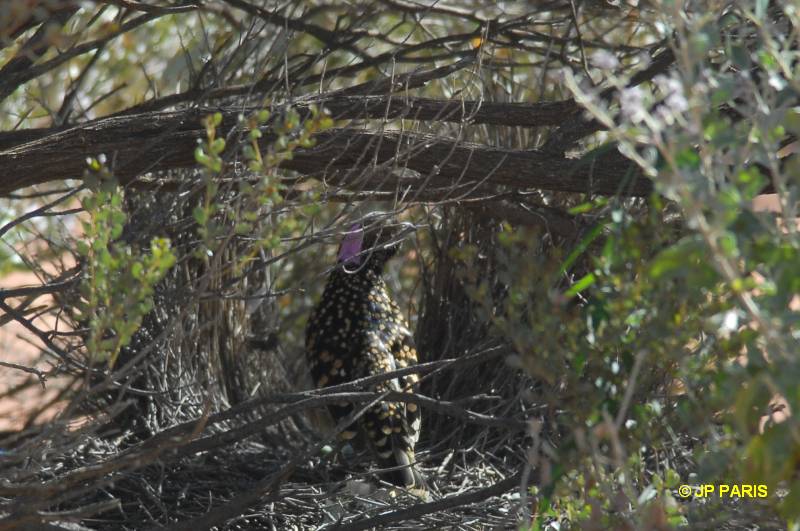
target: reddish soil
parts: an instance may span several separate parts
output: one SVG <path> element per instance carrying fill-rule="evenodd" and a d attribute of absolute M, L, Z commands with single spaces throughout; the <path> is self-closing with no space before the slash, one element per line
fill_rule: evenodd
<path fill-rule="evenodd" d="M 67 383 L 64 377 L 47 378 L 44 389 L 37 375 L 5 366 L 0 366 L 0 432 L 21 430 L 32 416 L 44 408 L 35 418 L 36 423 L 46 422 L 58 414 L 64 404 L 59 402 L 50 404 Z M 34 368 L 46 373 L 52 369 L 54 359 L 41 353 L 39 340 L 29 331 L 19 323 L 13 320 L 0 327 L 0 361 Z M 14 288 L 40 285 L 41 281 L 33 273 L 23 272 L 14 272 L 0 279 L 0 288 Z M 32 324 L 43 330 L 51 330 L 55 323 L 51 317 L 36 318 Z M 44 305 L 48 302 L 44 296 L 33 302 L 28 308 Z M 19 305 L 20 299 L 6 301 L 13 306 Z M 10 394 L 8 392 L 20 386 L 27 386 Z M 65 326 L 61 322 L 59 329 L 63 330 Z M 0 312 L 0 320 L 5 316 Z"/>

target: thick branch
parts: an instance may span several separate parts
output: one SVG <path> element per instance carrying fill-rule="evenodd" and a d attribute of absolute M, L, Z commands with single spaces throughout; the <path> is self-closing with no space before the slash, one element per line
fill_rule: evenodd
<path fill-rule="evenodd" d="M 376 165 L 392 168 L 406 168 L 418 172 L 421 177 L 393 183 L 413 193 L 433 186 L 465 189 L 480 184 L 504 185 L 518 189 L 539 189 L 612 195 L 644 195 L 651 191 L 652 185 L 629 161 L 613 150 L 586 160 L 569 159 L 536 151 L 511 150 L 466 143 L 434 136 L 408 133 L 382 133 L 344 129 L 328 131 L 316 135 L 317 147 L 295 152 L 293 159 L 284 163 L 286 168 L 317 177 L 327 177 L 345 188 L 362 190 L 385 189 L 387 182 L 356 181 L 355 177 L 363 177 L 364 169 Z M 40 139 L 0 152 L 0 196 L 28 186 L 65 179 L 81 179 L 86 165 L 86 157 L 106 154 L 116 177 L 124 184 L 147 172 L 195 166 L 194 147 L 206 135 L 200 119 L 209 112 L 201 109 L 176 112 L 158 113 L 102 119 L 52 134 Z M 238 111 L 223 112 L 222 134 L 228 135 L 237 125 Z M 274 140 L 266 130 L 263 141 L 267 144 Z"/>
<path fill-rule="evenodd" d="M 587 160 L 569 159 L 532 150 L 510 150 L 443 139 L 434 135 L 361 132 L 342 130 L 317 135 L 318 145 L 314 148 L 295 153 L 293 160 L 285 162 L 285 167 L 310 175 L 326 175 L 329 181 L 347 188 L 369 189 L 374 186 L 396 185 L 413 191 L 405 196 L 414 201 L 414 192 L 433 186 L 451 190 L 468 190 L 481 184 L 503 185 L 516 190 L 539 189 L 555 191 L 591 193 L 605 195 L 647 195 L 652 189 L 652 183 L 633 167 L 632 163 L 615 151 L 599 154 Z M 398 179 L 396 183 L 363 183 L 362 168 L 372 161 L 376 164 L 417 171 L 421 177 Z M 450 198 L 454 193 L 449 190 L 443 197 Z"/>
<path fill-rule="evenodd" d="M 435 121 L 506 126 L 537 127 L 559 125 L 581 110 L 574 100 L 533 103 L 503 103 L 453 100 L 447 101 L 426 98 L 395 96 L 364 96 L 360 97 L 337 97 L 320 101 L 331 113 L 334 118 L 348 119 L 355 118 L 379 118 Z"/>
<path fill-rule="evenodd" d="M 502 480 L 488 487 L 469 491 L 461 494 L 426 503 L 419 503 L 412 506 L 385 512 L 372 517 L 362 519 L 336 528 L 342 531 L 358 531 L 377 528 L 395 522 L 401 522 L 454 508 L 481 502 L 492 497 L 501 495 L 518 486 L 522 483 L 522 474 L 518 474 Z"/>
<path fill-rule="evenodd" d="M 293 106 L 303 114 L 309 114 L 309 105 L 314 104 L 326 107 L 334 119 L 402 119 L 422 121 L 433 121 L 504 126 L 535 127 L 559 125 L 581 110 L 573 99 L 553 102 L 521 103 L 502 103 L 475 101 L 443 100 L 389 95 L 373 96 L 333 96 L 327 95 L 321 98 L 309 98 Z M 9 150 L 24 143 L 33 142 L 69 129 L 65 127 L 54 127 L 0 132 L 0 151 Z M 126 112 L 89 123 L 95 123 L 124 116 L 139 116 L 139 120 L 148 115 L 160 118 L 151 109 L 134 114 Z M 193 116 L 204 111 L 185 111 Z M 256 108 L 248 108 L 243 112 L 255 112 Z M 414 83 L 421 84 L 424 80 L 414 79 Z M 177 112 L 161 115 L 178 116 Z M 206 115 L 217 111 L 205 110 Z"/>
<path fill-rule="evenodd" d="M 543 147 L 543 151 L 550 153 L 563 153 L 580 140 L 594 133 L 606 129 L 601 123 L 590 116 L 582 114 L 575 114 L 564 121 L 560 127 L 550 135 L 547 142 Z M 659 53 L 648 67 L 632 76 L 627 86 L 630 87 L 637 86 L 652 79 L 657 75 L 667 71 L 674 64 L 675 58 L 673 51 L 668 49 Z M 601 93 L 600 97 L 609 102 L 616 92 L 614 87 L 609 87 Z"/>

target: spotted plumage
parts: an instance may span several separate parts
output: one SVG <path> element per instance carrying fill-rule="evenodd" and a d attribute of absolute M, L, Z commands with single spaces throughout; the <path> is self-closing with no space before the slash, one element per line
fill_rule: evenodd
<path fill-rule="evenodd" d="M 396 303 L 391 299 L 382 276 L 385 265 L 396 252 L 402 237 L 413 228 L 406 225 L 388 224 L 378 215 L 371 215 L 349 229 L 340 246 L 337 267 L 330 273 L 322 298 L 311 314 L 306 331 L 306 348 L 312 377 L 317 388 L 335 385 L 363 377 L 385 373 L 417 363 L 417 355 L 411 332 Z M 397 485 L 423 489 L 423 480 L 416 466 L 414 449 L 419 436 L 421 417 L 419 408 L 412 403 L 382 402 L 364 412 L 357 426 L 351 425 L 340 436 L 346 440 L 355 438 L 359 430 L 365 433 L 382 469 L 393 469 L 385 473 L 385 478 Z M 394 391 L 413 392 L 418 379 L 417 375 L 409 375 L 374 384 L 371 388 L 378 392 Z M 353 405 L 342 403 L 331 406 L 330 410 L 337 422 L 353 411 Z"/>

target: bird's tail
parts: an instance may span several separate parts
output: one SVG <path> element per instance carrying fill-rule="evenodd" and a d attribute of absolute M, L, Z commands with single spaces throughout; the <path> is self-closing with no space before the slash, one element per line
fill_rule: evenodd
<path fill-rule="evenodd" d="M 386 480 L 395 485 L 411 489 L 427 490 L 424 477 L 416 464 L 414 449 L 404 449 L 397 444 L 394 448 L 384 453 L 385 457 L 379 452 L 379 456 L 378 463 L 381 469 L 386 469 L 384 475 Z"/>
<path fill-rule="evenodd" d="M 406 415 L 401 404 L 391 403 L 382 403 L 366 413 L 364 418 L 371 445 L 376 454 L 379 467 L 386 470 L 381 474 L 388 481 L 398 486 L 414 489 L 426 490 L 425 480 L 417 465 L 414 447 L 419 435 L 419 422 L 410 422 Z"/>

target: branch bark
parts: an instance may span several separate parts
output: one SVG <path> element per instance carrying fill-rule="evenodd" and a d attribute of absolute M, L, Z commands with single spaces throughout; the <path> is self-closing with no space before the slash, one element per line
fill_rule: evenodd
<path fill-rule="evenodd" d="M 503 103 L 459 100 L 445 101 L 427 98 L 395 96 L 364 96 L 360 97 L 340 97 L 323 99 L 321 103 L 328 109 L 334 118 L 381 118 L 396 119 L 400 118 L 414 120 L 496 125 L 503 126 L 537 127 L 559 125 L 581 110 L 574 100 L 533 103 Z"/>
<path fill-rule="evenodd" d="M 404 521 L 439 512 L 452 508 L 481 502 L 489 498 L 502 495 L 522 483 L 522 474 L 517 474 L 511 477 L 502 480 L 488 487 L 469 491 L 465 493 L 448 497 L 432 502 L 416 504 L 412 506 L 382 513 L 372 517 L 335 527 L 336 531 L 358 531 L 377 528 L 391 523 Z"/>
<path fill-rule="evenodd" d="M 653 185 L 632 163 L 614 150 L 595 153 L 585 159 L 570 159 L 534 150 L 509 150 L 417 133 L 380 132 L 339 129 L 316 134 L 316 147 L 295 152 L 293 159 L 284 163 L 284 167 L 306 175 L 327 179 L 347 189 L 363 191 L 399 186 L 409 194 L 441 186 L 449 199 L 456 190 L 466 190 L 482 184 L 507 186 L 516 189 L 534 189 L 614 195 L 642 196 L 650 193 Z M 105 153 L 117 178 L 125 185 L 144 173 L 195 166 L 194 147 L 206 135 L 200 119 L 212 111 L 201 109 L 106 118 L 50 134 L 44 129 L 39 139 L 0 152 L 0 195 L 6 195 L 27 186 L 66 179 L 81 179 L 86 166 L 86 158 Z M 419 177 L 398 179 L 396 183 L 365 177 L 365 171 L 377 166 L 392 169 L 409 169 L 418 172 Z M 228 136 L 235 131 L 241 109 L 224 111 L 220 134 Z M 265 127 L 263 141 L 266 145 L 274 139 Z M 448 110 L 450 103 L 443 103 L 442 112 Z"/>

